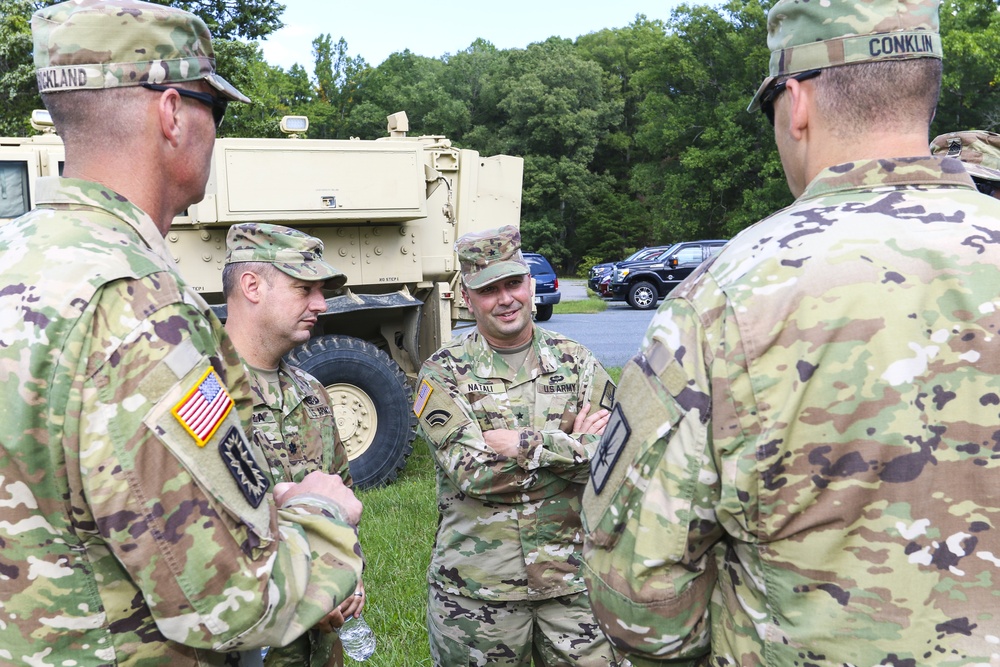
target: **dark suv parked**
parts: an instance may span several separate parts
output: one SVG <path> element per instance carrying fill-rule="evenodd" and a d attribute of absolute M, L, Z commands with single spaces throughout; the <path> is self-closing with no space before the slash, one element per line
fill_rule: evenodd
<path fill-rule="evenodd" d="M 626 300 L 631 307 L 638 309 L 651 309 L 655 307 L 658 300 L 664 297 L 706 259 L 718 253 L 728 241 L 722 240 L 701 240 L 674 244 L 654 258 L 621 263 L 617 264 L 610 285 L 612 300 Z"/>
<path fill-rule="evenodd" d="M 535 253 L 521 253 L 529 267 L 532 277 L 535 281 L 535 291 L 534 302 L 536 306 L 535 320 L 540 321 L 546 321 L 551 318 L 554 304 L 559 303 L 561 295 L 558 289 L 558 279 L 552 266 L 543 255 Z"/>
<path fill-rule="evenodd" d="M 614 269 L 616 262 L 607 262 L 591 266 L 588 277 L 588 287 L 592 290 L 600 294 L 599 286 L 605 276 Z M 670 247 L 669 245 L 644 247 L 618 263 L 638 260 L 652 257 L 660 253 Z"/>

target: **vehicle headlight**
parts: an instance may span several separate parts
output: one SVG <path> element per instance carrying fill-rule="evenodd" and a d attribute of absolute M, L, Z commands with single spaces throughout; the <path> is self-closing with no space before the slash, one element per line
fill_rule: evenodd
<path fill-rule="evenodd" d="M 616 271 L 616 282 L 621 282 L 626 278 L 629 273 L 629 269 L 620 269 Z"/>

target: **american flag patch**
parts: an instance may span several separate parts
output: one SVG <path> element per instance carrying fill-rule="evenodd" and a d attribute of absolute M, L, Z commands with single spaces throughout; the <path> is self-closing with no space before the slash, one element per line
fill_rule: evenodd
<path fill-rule="evenodd" d="M 433 391 L 433 389 L 427 380 L 423 380 L 418 390 L 415 402 L 412 410 L 419 419 Z"/>
<path fill-rule="evenodd" d="M 175 405 L 171 411 L 182 425 L 194 438 L 199 446 L 204 446 L 218 428 L 233 406 L 233 402 L 213 368 L 209 368 L 201 377 L 196 384 L 179 403 Z"/>

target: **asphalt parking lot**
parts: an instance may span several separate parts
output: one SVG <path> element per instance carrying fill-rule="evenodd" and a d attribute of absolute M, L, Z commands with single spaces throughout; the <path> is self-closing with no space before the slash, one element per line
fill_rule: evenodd
<path fill-rule="evenodd" d="M 656 311 L 652 310 L 642 311 L 631 308 L 626 302 L 609 302 L 605 311 L 591 314 L 554 314 L 550 320 L 539 324 L 544 328 L 559 332 L 587 346 L 606 367 L 621 367 L 637 353 L 649 323 Z M 562 295 L 561 301 L 588 299 L 586 281 L 582 279 L 560 279 L 559 289 Z"/>

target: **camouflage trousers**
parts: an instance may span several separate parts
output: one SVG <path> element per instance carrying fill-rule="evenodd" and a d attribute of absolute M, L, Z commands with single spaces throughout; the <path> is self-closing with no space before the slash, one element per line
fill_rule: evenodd
<path fill-rule="evenodd" d="M 286 646 L 268 648 L 266 659 L 261 659 L 259 651 L 241 653 L 240 667 L 344 667 L 343 645 L 336 633 L 326 633 L 317 629 L 312 629 Z"/>
<path fill-rule="evenodd" d="M 610 644 L 598 628 L 585 592 L 539 601 L 487 601 L 448 594 L 435 585 L 430 585 L 427 619 L 432 660 L 437 667 L 483 666 L 524 667 L 549 667 L 571 665 L 582 667 L 613 667 L 619 664 L 613 660 Z"/>

